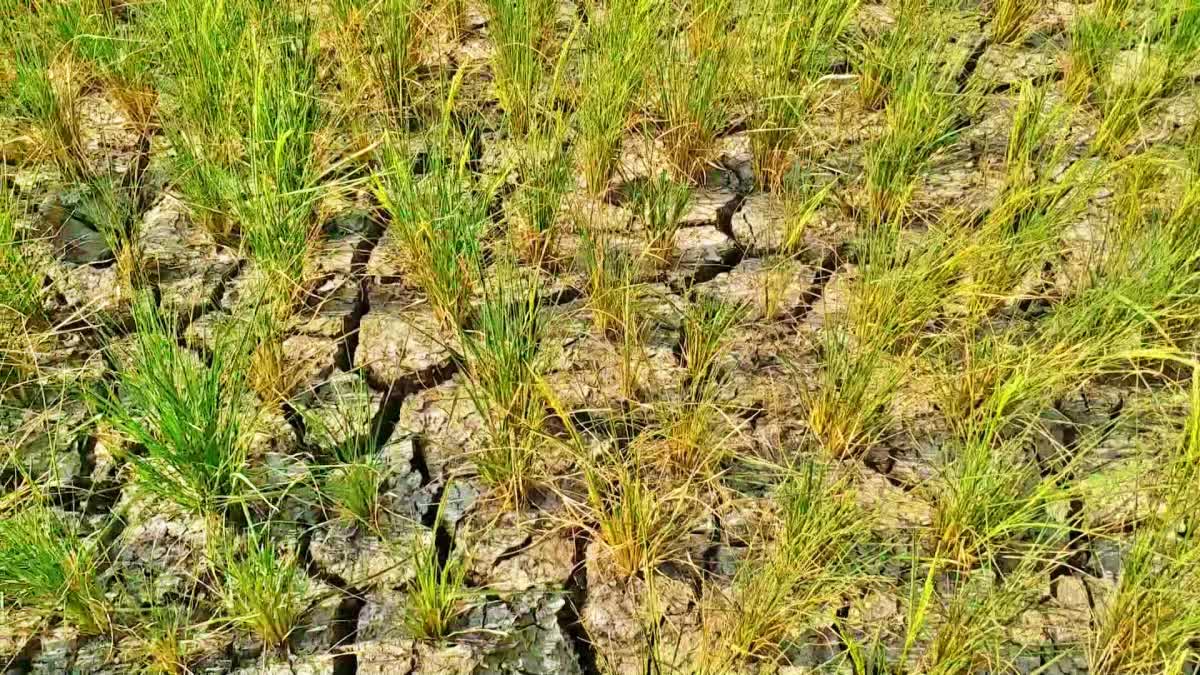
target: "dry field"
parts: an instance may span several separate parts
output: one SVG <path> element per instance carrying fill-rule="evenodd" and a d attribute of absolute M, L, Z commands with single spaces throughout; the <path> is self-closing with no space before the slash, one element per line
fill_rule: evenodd
<path fill-rule="evenodd" d="M 238 673 L 242 675 L 847 673 L 1197 674 L 1200 662 L 1200 0 L 0 0 L 0 660 L 8 673 Z"/>

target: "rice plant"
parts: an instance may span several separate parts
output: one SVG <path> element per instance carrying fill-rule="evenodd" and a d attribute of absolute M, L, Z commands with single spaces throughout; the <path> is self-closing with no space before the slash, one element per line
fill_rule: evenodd
<path fill-rule="evenodd" d="M 324 496 L 328 498 L 338 515 L 357 521 L 368 527 L 376 527 L 383 513 L 380 496 L 388 473 L 378 451 L 379 422 L 376 417 L 376 400 L 360 377 L 353 375 L 343 379 L 332 379 L 321 386 L 316 393 L 321 396 L 321 404 L 312 408 L 301 403 L 299 411 L 304 423 L 306 441 L 320 452 L 319 459 L 330 462 L 319 470 Z"/>
<path fill-rule="evenodd" d="M 764 537 L 734 576 L 728 607 L 720 607 L 718 616 L 725 627 L 719 633 L 719 644 L 713 647 L 711 660 L 723 670 L 737 663 L 768 662 L 781 658 L 789 642 L 802 633 L 808 620 L 838 602 L 844 593 L 859 580 L 859 566 L 852 554 L 865 517 L 848 497 L 847 484 L 832 478 L 817 465 L 809 464 L 791 470 L 786 481 L 775 489 L 780 508 Z"/>
<path fill-rule="evenodd" d="M 819 84 L 837 53 L 840 43 L 859 5 L 858 0 L 823 0 L 816 2 L 796 2 L 792 0 L 763 0 L 752 4 L 752 14 L 749 21 L 748 46 L 752 53 L 751 62 L 755 67 L 755 78 L 751 86 L 756 97 L 751 138 L 756 174 L 766 187 L 777 188 L 787 174 L 792 156 L 804 137 L 805 124 L 820 90 Z"/>
<path fill-rule="evenodd" d="M 1122 30 L 1118 22 L 1101 12 L 1091 15 L 1085 15 L 1078 18 L 1071 24 L 1068 34 L 1068 48 L 1066 58 L 1064 88 L 1069 98 L 1078 102 L 1088 99 L 1107 75 L 1119 46 Z"/>
<path fill-rule="evenodd" d="M 383 0 L 379 2 L 354 0 L 334 3 L 334 10 L 343 40 L 342 76 L 348 90 L 358 85 L 357 77 L 369 77 L 374 91 L 382 101 L 383 111 L 390 119 L 405 126 L 412 118 L 421 98 L 421 85 L 419 81 L 421 49 L 427 39 L 423 13 L 424 3 L 416 0 Z M 355 92 L 355 105 L 365 92 Z M 372 101 L 368 93 L 366 104 Z"/>
<path fill-rule="evenodd" d="M 253 53 L 250 29 L 259 13 L 252 3 L 236 0 L 219 4 L 189 1 L 151 5 L 144 20 L 148 30 L 164 36 L 158 56 L 163 79 L 161 89 L 175 104 L 170 114 L 163 117 L 163 128 L 175 151 L 172 167 L 182 193 L 195 210 L 201 222 L 218 237 L 227 240 L 237 234 L 238 224 L 233 210 L 243 187 L 239 184 L 240 162 L 248 148 L 244 140 L 250 125 L 254 70 L 247 57 Z"/>
<path fill-rule="evenodd" d="M 896 223 L 879 226 L 865 234 L 857 248 L 859 275 L 851 284 L 852 301 L 846 312 L 849 330 L 861 343 L 888 352 L 902 354 L 918 348 L 930 322 L 934 320 L 943 306 L 949 290 L 961 271 L 960 253 L 954 233 L 946 226 L 933 227 L 916 240 L 909 239 Z"/>
<path fill-rule="evenodd" d="M 920 17 L 917 11 L 918 3 L 902 3 L 894 24 L 875 34 L 859 36 L 851 53 L 858 76 L 858 91 L 863 107 L 869 110 L 879 110 L 892 95 L 899 84 L 919 61 L 921 51 L 932 44 L 932 40 L 927 39 L 928 34 L 917 29 Z"/>
<path fill-rule="evenodd" d="M 159 314 L 151 298 L 142 295 L 132 307 L 136 331 L 127 359 L 114 352 L 120 367 L 112 384 L 102 386 L 93 398 L 99 410 L 111 424 L 145 450 L 141 453 L 127 455 L 137 481 L 144 489 L 199 515 L 224 514 L 241 492 L 247 457 L 245 395 L 247 388 L 237 352 L 239 344 L 223 345 L 215 350 L 207 363 L 178 343 L 173 323 Z"/>
<path fill-rule="evenodd" d="M 722 51 L 709 50 L 692 59 L 677 48 L 666 47 L 658 65 L 657 89 L 659 93 L 657 105 L 663 128 L 659 138 L 663 145 L 667 160 L 679 180 L 701 182 L 709 162 L 709 155 L 718 132 L 727 124 L 726 101 L 729 96 L 729 70 L 731 66 L 730 56 Z"/>
<path fill-rule="evenodd" d="M 1056 531 L 1048 510 L 1054 502 L 1063 498 L 1058 485 L 1065 474 L 1054 473 L 1044 477 L 1036 459 L 1029 454 L 1028 437 L 1000 438 L 999 431 L 1003 418 L 986 420 L 976 428 L 964 430 L 961 439 L 947 454 L 950 458 L 933 486 L 934 500 L 933 536 L 939 557 L 963 568 L 974 566 L 982 557 L 995 556 L 1004 547 L 1024 538 L 1026 543 L 1046 543 L 1047 538 L 1065 534 Z"/>
<path fill-rule="evenodd" d="M 1200 549 L 1191 536 L 1176 539 L 1162 530 L 1152 529 L 1136 536 L 1132 548 L 1126 556 L 1118 584 L 1095 617 L 1096 626 L 1086 649 L 1090 668 L 1097 673 L 1162 672 L 1179 672 L 1193 656 L 1192 638 L 1200 628 L 1194 608 L 1200 586 Z"/>
<path fill-rule="evenodd" d="M 538 460 L 541 431 L 546 405 L 539 395 L 535 383 L 544 367 L 542 349 L 547 327 L 537 284 L 500 283 L 488 289 L 476 323 L 461 335 L 464 352 L 464 369 L 468 375 L 471 396 L 477 410 L 484 419 L 487 431 L 484 449 L 478 453 L 475 462 L 484 481 L 496 487 L 505 498 L 517 503 L 526 502 L 535 481 L 534 471 Z"/>
<path fill-rule="evenodd" d="M 991 20 L 990 35 L 993 42 L 1000 44 L 1010 44 L 1023 39 L 1026 33 L 1028 24 L 1041 6 L 1039 2 L 1028 0 L 993 0 L 990 4 L 990 16 Z"/>
<path fill-rule="evenodd" d="M 794 256 L 803 253 L 806 245 L 805 235 L 809 232 L 809 227 L 815 222 L 822 207 L 829 203 L 838 183 L 832 179 L 823 185 L 819 184 L 817 177 L 804 170 L 793 169 L 784 177 L 777 192 L 782 203 L 782 215 L 784 219 L 784 231 L 780 249 L 783 253 Z"/>
<path fill-rule="evenodd" d="M 489 27 L 495 46 L 492 68 L 498 96 L 514 134 L 524 134 L 530 127 L 539 105 L 539 96 L 547 66 L 554 58 L 552 51 L 557 4 L 549 0 L 489 0 L 487 7 L 490 18 Z"/>
<path fill-rule="evenodd" d="M 927 56 L 900 77 L 887 105 L 884 132 L 865 152 L 865 210 L 871 222 L 880 223 L 902 216 L 907 212 L 915 180 L 936 153 L 953 141 L 960 114 L 961 94 L 955 90 L 944 66 Z"/>
<path fill-rule="evenodd" d="M 232 623 L 249 631 L 269 649 L 278 649 L 285 647 L 289 638 L 298 627 L 307 609 L 310 584 L 296 552 L 269 540 L 267 531 L 258 526 L 249 530 L 245 535 L 228 543 L 222 553 L 220 591 L 226 615 Z"/>
<path fill-rule="evenodd" d="M 39 506 L 30 506 L 5 515 L 0 521 L 0 598 L 52 615 L 61 614 L 67 622 L 85 635 L 103 634 L 114 630 L 115 610 L 106 593 L 100 575 L 101 552 L 96 541 L 83 537 L 77 527 L 49 509 Z"/>
<path fill-rule="evenodd" d="M 669 261 L 674 248 L 674 239 L 693 193 L 687 185 L 676 182 L 664 173 L 646 179 L 633 182 L 629 189 L 629 198 L 633 210 L 640 220 L 647 233 L 647 253 L 660 265 L 666 265 Z"/>
<path fill-rule="evenodd" d="M 701 294 L 685 308 L 682 322 L 681 341 L 682 360 L 689 373 L 693 391 L 700 392 L 713 385 L 718 377 L 717 360 L 729 346 L 733 338 L 732 331 L 745 319 L 746 307 Z"/>
<path fill-rule="evenodd" d="M 409 160 L 398 146 L 390 145 L 385 152 L 386 172 L 376 178 L 376 194 L 391 217 L 391 227 L 403 249 L 412 277 L 442 321 L 449 326 L 461 325 L 470 311 L 472 293 L 479 287 L 478 277 L 483 265 L 483 237 L 489 226 L 490 196 L 494 189 L 480 185 L 467 166 L 467 147 L 453 153 L 437 147 L 428 159 L 425 174 L 418 176 Z"/>
<path fill-rule="evenodd" d="M 597 331 L 613 340 L 619 340 L 628 334 L 639 335 L 639 312 L 640 300 L 637 282 L 638 259 L 627 250 L 608 245 L 601 237 L 589 234 L 585 239 L 582 255 L 582 261 L 587 280 L 588 301 L 592 321 Z"/>
<path fill-rule="evenodd" d="M 1127 73 L 1112 73 L 1103 81 L 1098 94 L 1102 120 L 1092 144 L 1101 152 L 1116 153 L 1122 150 L 1138 130 L 1144 119 L 1156 106 L 1165 92 L 1168 84 L 1169 64 L 1160 56 L 1150 51 L 1149 46 L 1143 43 Z"/>
<path fill-rule="evenodd" d="M 622 136 L 632 121 L 635 101 L 648 79 L 652 76 L 645 55 L 653 46 L 656 27 L 661 20 L 658 5 L 642 0 L 621 0 L 608 4 L 603 13 L 590 24 L 586 42 L 587 47 L 580 68 L 580 81 L 587 83 L 581 94 L 574 120 L 579 132 L 578 149 L 579 161 L 586 186 L 591 193 L 601 195 L 607 190 L 608 182 L 616 163 Z"/>
<path fill-rule="evenodd" d="M 235 207 L 249 253 L 265 272 L 271 301 L 284 306 L 289 306 L 302 288 L 305 262 L 317 228 L 314 206 L 319 195 L 314 183 L 316 177 L 315 136 L 320 122 L 315 90 L 316 68 L 308 26 L 289 26 L 284 30 L 292 42 L 279 45 L 260 44 L 256 38 L 251 41 L 254 73 L 248 132 L 245 137 L 251 159 L 248 175 L 243 180 L 246 199 Z"/>
<path fill-rule="evenodd" d="M 1005 154 L 1006 186 L 1010 188 L 1023 187 L 1036 180 L 1038 169 L 1046 163 L 1043 154 L 1048 148 L 1048 144 L 1062 120 L 1064 111 L 1056 107 L 1048 109 L 1048 89 L 1027 81 L 1020 87 Z"/>
<path fill-rule="evenodd" d="M 530 134 L 527 149 L 517 161 L 517 170 L 520 176 L 520 182 L 511 201 L 516 221 L 514 231 L 518 248 L 525 260 L 540 265 L 552 266 L 555 261 L 555 244 L 560 228 L 565 196 L 571 181 L 571 159 L 563 136 L 565 131 L 556 125 L 554 129 Z"/>
<path fill-rule="evenodd" d="M 1018 621 L 1021 615 L 1036 606 L 1046 568 L 1054 560 L 1040 560 L 1034 554 L 1022 559 L 995 584 L 984 583 L 985 574 L 977 572 L 957 577 L 957 586 L 949 599 L 934 600 L 923 591 L 910 599 L 909 626 L 906 632 L 905 654 L 910 654 L 917 634 L 930 634 L 928 646 L 918 660 L 921 671 L 946 675 L 967 669 L 982 668 L 999 671 L 1015 668 L 1023 651 L 1007 644 L 1008 636 L 1003 627 Z M 932 615 L 933 602 L 941 602 L 940 614 Z M 930 564 L 930 575 L 936 574 L 940 567 L 937 563 Z"/>
<path fill-rule="evenodd" d="M 416 534 L 412 543 L 414 575 L 404 592 L 405 604 L 407 611 L 403 616 L 403 626 L 407 634 L 415 639 L 436 642 L 442 642 L 453 635 L 456 623 L 468 607 L 473 595 L 465 585 L 467 569 L 466 562 L 461 552 L 453 550 L 443 561 L 433 536 Z M 434 522 L 435 529 L 443 522 L 444 500 L 439 506 Z"/>
<path fill-rule="evenodd" d="M 85 178 L 93 172 L 86 155 L 79 115 L 80 100 L 86 81 L 85 71 L 72 55 L 62 53 L 37 27 L 27 24 L 23 26 L 12 19 L 6 29 L 15 31 L 14 35 L 24 33 L 28 38 L 15 41 L 13 52 L 13 80 L 10 89 L 15 114 L 36 129 L 38 140 L 64 177 L 71 179 Z"/>
<path fill-rule="evenodd" d="M 671 486 L 656 485 L 643 471 L 641 461 L 636 454 L 631 460 L 609 457 L 609 461 L 593 462 L 583 470 L 587 490 L 586 509 L 595 526 L 595 537 L 603 545 L 619 574 L 625 578 L 640 575 L 651 576 L 664 563 L 679 560 L 685 549 L 687 534 L 699 510 L 687 483 Z"/>
<path fill-rule="evenodd" d="M 837 458 L 859 454 L 881 439 L 886 433 L 891 415 L 890 406 L 899 383 L 899 375 L 880 350 L 868 343 L 857 346 L 843 330 L 832 329 L 824 332 L 820 341 L 821 366 L 815 391 L 805 391 L 800 397 L 808 428 L 821 448 L 831 456 Z"/>

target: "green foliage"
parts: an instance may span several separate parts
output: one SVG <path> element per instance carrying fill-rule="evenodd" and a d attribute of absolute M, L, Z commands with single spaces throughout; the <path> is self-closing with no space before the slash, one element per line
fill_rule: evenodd
<path fill-rule="evenodd" d="M 91 635 L 108 632 L 112 629 L 113 609 L 105 594 L 99 575 L 99 556 L 95 542 L 82 538 L 76 527 L 48 509 L 37 505 L 6 514 L 0 521 L 0 598 L 48 613 L 62 613 L 68 622 L 83 633 Z"/>
<path fill-rule="evenodd" d="M 490 201 L 494 189 L 479 185 L 476 178 L 467 167 L 468 148 L 463 146 L 460 153 L 449 154 L 441 148 L 433 148 L 426 162 L 426 173 L 417 176 L 409 159 L 397 143 L 387 146 L 385 154 L 385 172 L 376 178 L 376 194 L 391 217 L 391 229 L 402 248 L 412 276 L 444 323 L 450 326 L 462 325 L 469 312 L 472 293 L 479 285 L 479 276 L 483 263 L 483 237 L 489 228 Z"/>
<path fill-rule="evenodd" d="M 459 550 L 451 551 L 446 559 L 442 561 L 432 533 L 414 534 L 412 545 L 412 559 L 414 567 L 414 577 L 405 590 L 406 609 L 402 621 L 406 633 L 414 639 L 441 642 L 453 635 L 455 623 L 466 609 L 472 594 L 465 585 L 467 568 L 464 554 Z M 440 505 L 435 520 L 435 528 L 441 524 L 445 506 L 444 500 Z"/>
<path fill-rule="evenodd" d="M 956 125 L 961 116 L 962 96 L 955 87 L 950 68 L 938 62 L 935 55 L 926 55 L 897 79 L 886 109 L 885 128 L 881 136 L 867 148 L 865 160 L 865 209 L 871 223 L 883 223 L 906 214 L 916 177 L 928 164 L 935 153 L 950 144 L 956 136 Z"/>
<path fill-rule="evenodd" d="M 747 313 L 744 305 L 734 304 L 706 295 L 700 295 L 685 308 L 682 325 L 681 343 L 684 365 L 690 374 L 693 393 L 703 392 L 718 382 L 717 359 L 728 347 L 733 337 L 732 332 L 742 321 Z"/>
<path fill-rule="evenodd" d="M 751 85 L 754 102 L 752 141 L 756 173 L 766 187 L 777 187 L 787 173 L 792 154 L 803 141 L 808 116 L 819 91 L 819 79 L 826 74 L 841 46 L 841 42 L 859 5 L 858 0 L 820 0 L 811 2 L 792 0 L 760 0 L 753 3 L 746 38 L 750 50 L 754 79 Z"/>
<path fill-rule="evenodd" d="M 557 3 L 552 0 L 488 0 L 487 7 L 491 19 L 489 25 L 495 48 L 492 64 L 498 95 L 511 129 L 517 134 L 524 134 L 530 127 L 539 105 L 539 96 L 547 65 L 553 61 L 552 44 Z"/>
<path fill-rule="evenodd" d="M 708 166 L 709 158 L 716 136 L 728 122 L 727 105 L 731 90 L 732 54 L 723 50 L 708 50 L 693 58 L 679 50 L 667 46 L 658 61 L 658 94 L 657 109 L 662 121 L 663 129 L 659 136 L 669 164 L 679 179 L 700 182 Z"/>
<path fill-rule="evenodd" d="M 578 154 L 586 187 L 594 194 L 604 193 L 616 162 L 622 136 L 631 121 L 634 102 L 651 73 L 645 55 L 653 46 L 657 27 L 661 21 L 661 4 L 645 0 L 620 0 L 607 4 L 602 13 L 590 22 L 579 78 L 582 89 L 574 122 L 579 129 Z"/>
<path fill-rule="evenodd" d="M 1036 0 L 993 0 L 990 10 L 991 22 L 991 39 L 998 44 L 1007 44 L 1016 42 L 1024 38 L 1027 30 L 1027 25 L 1042 5 Z"/>
<path fill-rule="evenodd" d="M 15 197 L 8 188 L 0 188 L 0 321 L 4 322 L 6 332 L 17 328 L 16 324 L 41 317 L 43 310 L 43 290 L 42 277 L 25 234 L 19 229 L 18 218 L 20 210 Z"/>
<path fill-rule="evenodd" d="M 299 625 L 308 605 L 309 582 L 302 568 L 296 552 L 273 543 L 267 530 L 253 527 L 243 536 L 227 544 L 222 556 L 221 597 L 229 620 L 238 626 L 249 630 L 269 648 L 276 649 L 283 647 Z"/>
<path fill-rule="evenodd" d="M 110 346 L 112 358 L 120 364 L 114 383 L 102 386 L 93 398 L 99 410 L 112 425 L 144 450 L 127 456 L 140 487 L 200 515 L 223 513 L 240 495 L 246 462 L 246 380 L 236 345 L 218 345 L 207 362 L 179 344 L 173 323 L 160 315 L 149 297 L 143 296 L 134 303 L 133 313 L 136 332 L 126 355 L 120 342 Z"/>
<path fill-rule="evenodd" d="M 846 333 L 835 328 L 823 332 L 819 345 L 822 360 L 816 391 L 806 391 L 800 396 L 809 430 L 824 451 L 835 458 L 855 455 L 864 451 L 883 436 L 891 419 L 890 407 L 899 383 L 899 374 L 880 349 L 870 344 L 855 345 Z"/>
<path fill-rule="evenodd" d="M 547 329 L 537 284 L 506 280 L 502 274 L 497 283 L 486 288 L 484 302 L 473 326 L 461 334 L 465 371 L 468 377 L 471 396 L 480 415 L 484 418 L 487 431 L 486 446 L 474 460 L 482 478 L 497 488 L 504 497 L 518 503 L 526 501 L 534 480 L 532 473 L 537 462 L 540 434 L 546 406 L 537 389 L 536 382 L 545 366 L 542 354 L 542 345 Z"/>
<path fill-rule="evenodd" d="M 536 264 L 544 264 L 552 262 L 556 237 L 558 233 L 564 198 L 572 182 L 572 163 L 564 138 L 565 130 L 557 126 L 552 130 L 532 132 L 527 138 L 527 146 L 517 162 L 520 183 L 510 201 L 516 221 L 515 233 L 519 238 L 518 246 L 525 259 Z"/>
<path fill-rule="evenodd" d="M 789 641 L 802 633 L 811 619 L 835 604 L 860 576 L 852 554 L 865 517 L 848 495 L 852 487 L 845 482 L 833 479 L 820 467 L 809 464 L 790 471 L 787 480 L 774 491 L 780 507 L 767 535 L 769 539 L 756 546 L 754 556 L 739 568 L 735 575 L 728 609 L 722 608 L 728 625 L 714 663 L 726 669 L 731 663 L 757 660 L 770 661 L 781 656 Z"/>
<path fill-rule="evenodd" d="M 663 172 L 656 176 L 632 182 L 629 188 L 631 207 L 640 220 L 648 235 L 648 253 L 658 264 L 667 264 L 674 249 L 674 238 L 692 195 L 692 190 L 685 184 L 677 183 Z"/>

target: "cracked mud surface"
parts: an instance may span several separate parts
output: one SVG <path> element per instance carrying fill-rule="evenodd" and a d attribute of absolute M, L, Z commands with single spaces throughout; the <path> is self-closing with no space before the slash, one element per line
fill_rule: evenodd
<path fill-rule="evenodd" d="M 649 574 L 627 575 L 578 506 L 587 499 L 582 469 L 571 456 L 542 456 L 547 485 L 519 508 L 497 498 L 477 465 L 489 422 L 476 407 L 459 335 L 448 330 L 414 282 L 370 187 L 333 206 L 305 272 L 309 281 L 279 340 L 283 397 L 276 405 L 256 399 L 248 481 L 283 497 L 266 508 L 306 578 L 302 617 L 281 650 L 267 650 L 251 636 L 223 628 L 197 638 L 185 672 L 296 675 L 479 673 L 562 674 L 696 672 L 710 636 L 737 607 L 734 580 L 778 507 L 767 467 L 819 454 L 802 402 L 818 387 L 823 335 L 849 308 L 862 261 L 853 243 L 863 227 L 848 204 L 823 204 L 798 244 L 785 244 L 788 215 L 778 194 L 755 187 L 747 131 L 732 126 L 722 134 L 706 182 L 693 192 L 670 244 L 670 265 L 641 271 L 648 328 L 633 393 L 622 379 L 622 353 L 594 327 L 586 277 L 571 258 L 557 270 L 527 269 L 528 274 L 554 277 L 541 288 L 550 323 L 544 386 L 554 392 L 555 412 L 595 434 L 596 448 L 628 444 L 636 432 L 615 424 L 648 424 L 648 402 L 680 400 L 689 387 L 681 309 L 703 297 L 745 306 L 744 320 L 716 359 L 726 377 L 718 394 L 721 455 L 717 477 L 691 500 L 667 559 Z M 215 594 L 217 573 L 205 521 L 136 486 L 126 457 L 140 451 L 91 410 L 83 390 L 114 378 L 108 346 L 131 338 L 134 320 L 113 252 L 89 224 L 71 215 L 75 197 L 62 181 L 20 168 L 12 181 L 20 198 L 34 207 L 31 226 L 44 233 L 45 283 L 57 331 L 33 348 L 41 388 L 35 397 L 23 388 L 4 399 L 0 427 L 9 456 L 0 472 L 0 486 L 14 495 L 35 482 L 54 510 L 104 545 L 103 582 L 140 610 Z M 1000 628 L 1017 673 L 1089 673 L 1081 647 L 1120 582 L 1133 533 L 1164 506 L 1153 486 L 1165 480 L 1164 453 L 1189 402 L 1160 379 L 1145 387 L 1117 376 L 1079 383 L 1041 414 L 1042 445 L 1031 450 L 1047 475 L 1057 472 L 1058 452 L 1080 457 L 1062 477 L 1072 497 L 1053 514 L 1066 553 L 1038 575 L 1033 599 Z M 915 584 L 928 583 L 932 627 L 947 624 L 952 599 L 989 592 L 1006 572 L 981 567 L 934 574 L 910 553 L 938 519 L 938 484 L 953 433 L 931 396 L 932 379 L 914 367 L 889 403 L 888 426 L 860 456 L 830 459 L 831 472 L 863 516 L 855 555 L 873 562 L 869 574 L 798 624 L 779 654 L 737 672 L 848 672 L 852 650 L 870 642 L 911 670 L 933 640 L 924 633 L 906 645 Z M 178 340 L 200 360 L 211 358 L 215 334 L 252 309 L 261 268 L 239 248 L 217 240 L 175 191 L 161 167 L 163 144 L 138 138 L 113 102 L 97 91 L 84 100 L 88 153 L 122 176 L 146 166 L 148 194 L 139 204 L 136 225 L 147 286 L 163 312 L 177 320 Z M 913 190 L 914 213 L 985 210 L 996 200 L 1017 87 L 1028 80 L 1054 85 L 1065 77 L 1058 53 L 1074 4 L 1059 2 L 1039 13 L 1037 39 L 993 45 L 982 23 L 965 27 L 955 46 L 966 53 L 957 83 L 983 86 L 982 103 L 949 147 L 938 154 Z M 64 621 L 0 603 L 0 658 L 9 673 L 126 673 L 144 668 L 134 635 L 86 636 Z M 406 634 L 404 592 L 418 572 L 414 549 L 465 559 L 466 598 L 448 639 L 431 643 Z M 1075 280 L 1102 219 L 1118 209 L 1111 185 L 1098 188 L 1031 285 L 1042 284 L 1025 307 L 1004 308 L 1003 321 L 1032 323 Z M 335 511 L 309 478 L 328 468 L 347 438 L 368 438 L 378 461 L 380 519 L 370 528 Z M 620 196 L 624 182 L 646 177 L 644 140 L 631 134 L 621 161 L 628 166 L 606 201 L 572 193 L 568 209 L 603 212 L 615 246 L 641 247 L 647 235 Z M 862 110 L 852 121 L 813 130 L 833 172 L 853 176 L 862 170 L 863 150 L 880 132 L 882 113 Z M 1137 148 L 1177 148 L 1185 142 L 1200 94 L 1194 83 L 1169 99 L 1138 131 Z M 498 124 L 475 137 L 471 164 L 486 174 L 513 151 Z M 1063 162 L 1083 164 L 1095 121 L 1079 114 L 1064 123 L 1073 139 Z M 824 119 L 851 96 L 855 81 L 834 79 Z M 484 18 L 456 50 L 488 49 Z M 567 230 L 558 242 L 561 252 L 583 249 L 581 234 Z M 856 23 L 878 21 L 880 5 L 864 4 Z"/>

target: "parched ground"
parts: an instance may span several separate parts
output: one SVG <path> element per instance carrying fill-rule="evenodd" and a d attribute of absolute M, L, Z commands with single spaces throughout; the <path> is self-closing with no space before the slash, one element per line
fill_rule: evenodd
<path fill-rule="evenodd" d="M 1177 651 L 1145 667 L 1098 657 L 1121 612 L 1134 616 L 1152 601 L 1128 604 L 1128 561 L 1175 503 L 1168 489 L 1194 397 L 1188 340 L 1173 340 L 1181 359 L 1155 360 L 1158 332 L 1147 329 L 1142 355 L 1048 388 L 1050 400 L 1024 417 L 1013 467 L 989 465 L 982 472 L 1023 471 L 1013 498 L 1035 503 L 1026 514 L 982 515 L 981 551 L 945 550 L 948 505 L 971 485 L 960 469 L 957 421 L 945 393 L 981 375 L 955 353 L 965 274 L 945 282 L 908 345 L 880 350 L 878 369 L 850 372 L 887 391 L 865 401 L 873 427 L 851 448 L 836 450 L 813 417 L 821 394 L 855 387 L 831 375 L 829 343 L 879 280 L 864 267 L 863 164 L 887 124 L 886 109 L 864 109 L 852 62 L 837 60 L 810 117 L 802 161 L 836 182 L 795 247 L 787 248 L 788 196 L 755 180 L 750 122 L 733 104 L 669 244 L 668 264 L 639 268 L 634 279 L 644 330 L 634 351 L 596 328 L 597 306 L 581 259 L 586 231 L 604 231 L 612 247 L 643 250 L 649 237 L 627 194 L 630 185 L 668 169 L 661 144 L 629 129 L 607 195 L 592 197 L 580 184 L 565 195 L 555 263 L 518 271 L 538 280 L 547 327 L 540 370 L 547 419 L 528 497 L 515 502 L 481 477 L 477 461 L 488 442 L 488 411 L 478 408 L 460 332 L 448 329 L 423 291 L 371 180 L 350 181 L 321 200 L 319 236 L 304 264 L 304 290 L 276 339 L 279 400 L 249 402 L 249 479 L 264 498 L 246 507 L 302 570 L 300 617 L 281 647 L 269 647 L 222 610 L 223 576 L 214 523 L 135 483 L 128 456 L 139 452 L 86 393 L 114 381 L 120 346 L 135 339 L 134 299 L 119 256 L 80 208 L 80 195 L 49 162 L 38 162 L 17 121 L 5 133 L 5 179 L 21 206 L 44 284 L 49 331 L 27 331 L 5 345 L 18 368 L 0 408 L 5 516 L 33 498 L 98 545 L 98 573 L 119 617 L 179 613 L 180 672 L 261 674 L 772 672 L 1195 672 L 1200 634 L 1200 555 L 1184 552 L 1161 573 L 1172 580 Z M 998 45 L 983 13 L 969 14 L 947 32 L 963 66 L 954 81 L 977 101 L 917 178 L 900 239 L 913 251 L 897 267 L 911 270 L 882 312 L 899 316 L 940 268 L 923 262 L 943 218 L 984 219 L 1002 200 L 1013 122 L 1026 81 L 1048 88 L 1047 106 L 1062 102 L 1069 26 L 1091 5 L 1048 1 L 1033 15 L 1026 39 Z M 1116 166 L 1091 183 L 1050 247 L 1033 252 L 1022 277 L 987 313 L 985 332 L 1035 352 L 1037 336 L 1084 287 L 1129 209 L 1173 209 L 1187 190 L 1166 170 L 1130 199 L 1128 166 L 1141 156 L 1177 161 L 1194 142 L 1200 85 L 1190 74 L 1144 114 L 1119 154 L 1107 156 L 1092 147 L 1102 117 L 1092 105 L 1071 105 L 1057 122 L 1051 182 L 1092 165 Z M 145 166 L 144 197 L 137 206 L 135 267 L 184 346 L 203 362 L 223 326 L 253 313 L 263 269 L 245 249 L 206 228 L 167 169 L 173 148 L 162 132 L 141 137 L 111 92 L 95 86 L 78 103 L 88 162 L 122 176 Z M 149 618 L 97 636 L 54 613 L 0 602 L 0 658 L 11 673 L 126 673 L 148 668 Z M 485 278 L 499 279 L 505 203 L 522 179 L 511 171 L 524 146 L 505 129 L 487 65 L 493 50 L 486 11 L 472 7 L 470 24 L 448 51 L 448 64 L 466 69 L 462 107 L 473 105 L 472 172 L 502 178 Z M 618 482 L 598 515 L 588 476 L 598 458 L 645 446 L 669 455 L 673 420 L 696 427 L 711 461 L 675 476 L 666 468 L 630 479 L 647 491 L 638 535 L 656 543 L 654 563 L 629 574 L 603 523 L 630 488 Z M 686 310 L 706 297 L 744 306 L 740 321 L 723 337 L 713 368 L 719 385 L 699 417 L 676 418 L 696 378 L 684 355 Z M 419 639 L 405 629 L 420 550 L 464 565 L 463 595 L 445 639 Z M 357 522 L 330 505 L 323 482 L 342 438 L 369 435 L 382 472 L 375 523 Z M 792 561 L 772 558 L 795 517 L 780 491 L 815 474 L 807 523 L 844 523 L 822 546 Z M 756 627 L 771 645 L 737 654 L 731 634 L 777 594 L 798 608 Z M 847 33 L 876 31 L 896 20 L 888 5 L 862 4 Z M 747 590 L 781 568 L 795 573 L 758 597 Z M 578 8 L 564 6 L 560 33 L 569 33 Z M 379 167 L 367 152 L 364 175 Z"/>

